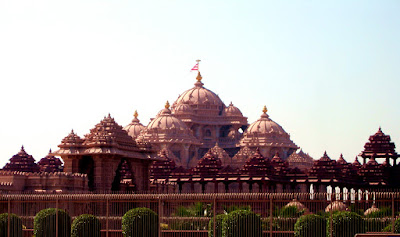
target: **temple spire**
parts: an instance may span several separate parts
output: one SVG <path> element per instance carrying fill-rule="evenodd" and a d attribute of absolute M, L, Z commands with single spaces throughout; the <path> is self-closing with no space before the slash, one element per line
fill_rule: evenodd
<path fill-rule="evenodd" d="M 265 104 L 262 111 L 265 115 L 268 111 L 266 105 Z"/>
<path fill-rule="evenodd" d="M 197 75 L 196 79 L 199 83 L 200 81 L 201 83 L 202 77 L 200 73 L 200 71 L 198 71 L 198 75 Z"/>
<path fill-rule="evenodd" d="M 138 113 L 136 109 L 134 113 L 134 118 L 137 119 L 138 117 Z"/>
<path fill-rule="evenodd" d="M 168 101 L 167 101 L 165 105 L 165 109 L 169 109 L 170 107 L 170 105 Z"/>

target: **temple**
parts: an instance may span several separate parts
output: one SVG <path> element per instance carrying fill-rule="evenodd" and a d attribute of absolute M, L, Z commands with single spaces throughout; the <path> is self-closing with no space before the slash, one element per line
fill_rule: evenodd
<path fill-rule="evenodd" d="M 249 124 L 246 116 L 231 102 L 227 107 L 217 94 L 205 87 L 199 71 L 194 86 L 181 94 L 172 105 L 167 101 L 165 105 L 146 126 L 141 123 L 135 110 L 132 121 L 123 128 L 110 115 L 106 116 L 85 135 L 81 137 L 73 131 L 63 138 L 55 151 L 51 151 L 38 162 L 22 148 L 0 171 L 0 190 L 4 192 L 19 192 L 23 191 L 38 192 L 167 192 L 177 193 L 248 192 L 325 192 L 330 188 L 353 190 L 363 189 L 400 188 L 400 172 L 397 162 L 398 155 L 395 151 L 395 144 L 380 130 L 370 137 L 363 150 L 353 162 L 347 162 L 342 155 L 336 160 L 330 158 L 326 151 L 319 159 L 315 160 L 292 141 L 289 134 L 276 122 L 271 119 L 265 105 L 259 119 Z M 378 164 L 380 158 L 383 162 Z M 362 160 L 360 164 L 358 157 Z"/>

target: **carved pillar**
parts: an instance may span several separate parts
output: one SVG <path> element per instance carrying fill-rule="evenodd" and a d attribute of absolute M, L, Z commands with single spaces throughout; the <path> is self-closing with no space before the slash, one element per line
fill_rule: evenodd
<path fill-rule="evenodd" d="M 189 160 L 190 162 L 189 155 L 189 150 L 190 144 L 182 144 L 182 153 L 181 160 L 183 164 L 186 168 L 189 168 Z"/>
<path fill-rule="evenodd" d="M 276 185 L 276 192 L 278 193 L 282 193 L 283 191 L 283 185 L 279 183 Z"/>
<path fill-rule="evenodd" d="M 320 183 L 318 192 L 321 193 L 326 193 L 327 191 L 327 186 L 325 184 L 321 184 Z"/>

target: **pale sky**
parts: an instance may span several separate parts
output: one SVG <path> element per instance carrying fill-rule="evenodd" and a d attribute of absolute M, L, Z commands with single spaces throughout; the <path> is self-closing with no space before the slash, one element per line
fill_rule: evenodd
<path fill-rule="evenodd" d="M 400 145 L 400 103 L 399 99 L 400 77 L 400 1 L 232 1 L 173 1 L 81 0 L 77 1 L 1 0 L 0 5 L 0 107 L 1 111 L 0 156 L 0 168 L 22 147 L 38 161 L 45 156 L 50 148 L 56 150 L 62 139 L 73 129 L 82 137 L 109 113 L 124 127 L 132 120 L 134 110 L 138 109 L 140 121 L 146 125 L 164 105 L 167 100 L 172 104 L 180 94 L 193 86 L 196 74 L 189 72 L 197 58 L 202 60 L 200 67 L 205 87 L 217 93 L 227 106 L 232 101 L 252 123 L 259 118 L 263 105 L 268 107 L 270 118 L 281 125 L 290 134 L 293 141 L 316 159 L 320 158 L 325 150 L 331 158 L 337 159 L 342 152 L 347 161 L 352 161 L 362 150 L 369 137 L 381 126 L 384 133 L 389 134 L 396 144 Z"/>

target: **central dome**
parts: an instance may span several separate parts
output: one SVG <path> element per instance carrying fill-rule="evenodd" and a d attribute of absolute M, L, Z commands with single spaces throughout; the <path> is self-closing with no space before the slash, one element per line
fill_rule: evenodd
<path fill-rule="evenodd" d="M 199 71 L 197 78 L 196 77 L 197 81 L 194 87 L 186 91 L 181 95 L 178 98 L 174 103 L 172 107 L 175 113 L 179 114 L 180 111 L 175 109 L 180 105 L 185 104 L 189 105 L 195 110 L 201 110 L 205 109 L 209 111 L 210 110 L 215 110 L 219 116 L 225 107 L 225 105 L 219 97 L 219 96 L 202 86 L 205 85 L 201 81 L 202 77 Z"/>

